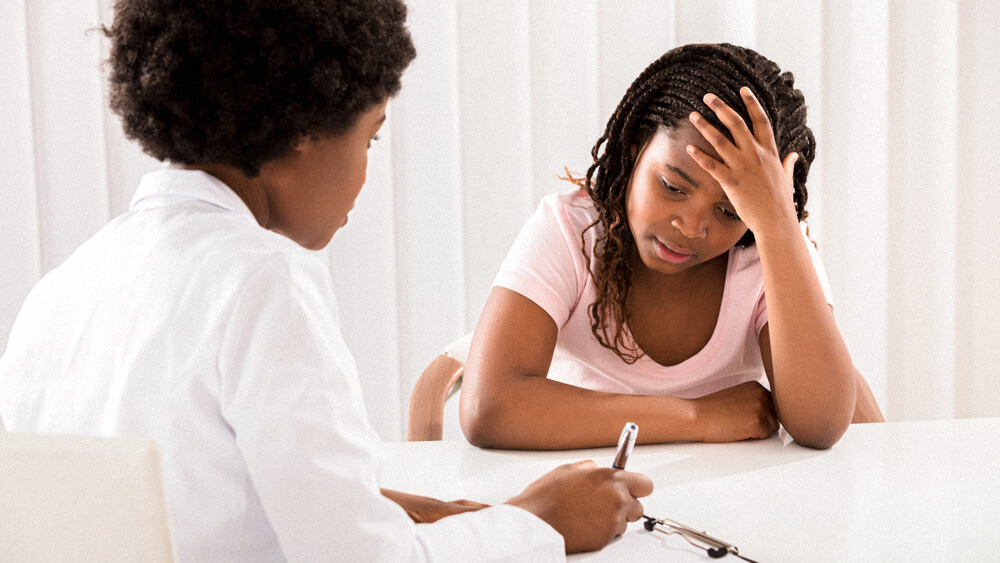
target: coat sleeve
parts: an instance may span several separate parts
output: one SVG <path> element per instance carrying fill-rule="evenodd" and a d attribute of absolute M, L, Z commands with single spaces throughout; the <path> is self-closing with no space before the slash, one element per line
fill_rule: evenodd
<path fill-rule="evenodd" d="M 401 508 L 381 495 L 377 479 L 383 444 L 368 421 L 354 362 L 341 336 L 330 276 L 320 262 L 307 256 L 281 257 L 265 262 L 242 289 L 227 326 L 219 361 L 222 415 L 232 429 L 254 487 L 285 554 L 290 561 L 474 561 L 519 560 L 557 561 L 564 559 L 562 537 L 541 520 L 522 510 L 507 505 L 450 517 L 433 524 L 415 525 Z"/>

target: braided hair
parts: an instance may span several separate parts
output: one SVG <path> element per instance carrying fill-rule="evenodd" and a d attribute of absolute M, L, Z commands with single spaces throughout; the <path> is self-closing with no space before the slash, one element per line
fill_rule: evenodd
<path fill-rule="evenodd" d="M 728 44 L 691 44 L 671 50 L 647 67 L 631 84 L 592 151 L 594 162 L 578 183 L 590 196 L 599 216 L 585 231 L 599 225 L 601 233 L 595 246 L 592 266 L 598 299 L 589 308 L 592 330 L 601 345 L 612 350 L 627 363 L 635 363 L 642 353 L 624 328 L 628 317 L 627 304 L 633 272 L 630 252 L 635 245 L 626 216 L 626 192 L 636 160 L 635 147 L 643 145 L 660 126 L 674 129 L 696 110 L 732 141 L 732 135 L 703 100 L 704 94 L 713 93 L 737 112 L 752 131 L 753 125 L 739 92 L 741 86 L 748 86 L 764 109 L 772 126 L 779 155 L 783 161 L 787 153 L 798 152 L 793 174 L 795 208 L 800 221 L 807 217 L 806 204 L 808 196 L 805 183 L 815 152 L 815 138 L 806 124 L 806 108 L 802 93 L 794 86 L 791 72 L 782 73 L 777 65 L 753 50 Z M 754 243 L 753 233 L 748 231 L 736 244 L 746 246 Z"/>

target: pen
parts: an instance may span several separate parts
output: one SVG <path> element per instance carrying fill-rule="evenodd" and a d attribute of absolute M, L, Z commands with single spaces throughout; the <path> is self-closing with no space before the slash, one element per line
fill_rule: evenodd
<path fill-rule="evenodd" d="M 634 447 L 638 431 L 638 427 L 635 423 L 627 422 L 622 431 L 618 443 L 616 455 L 612 465 L 613 469 L 624 469 L 628 459 Z"/>

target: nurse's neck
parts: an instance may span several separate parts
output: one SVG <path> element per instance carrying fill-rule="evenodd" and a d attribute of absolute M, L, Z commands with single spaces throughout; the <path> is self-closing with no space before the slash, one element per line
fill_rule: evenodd
<path fill-rule="evenodd" d="M 231 166 L 220 164 L 171 164 L 172 167 L 188 170 L 198 170 L 208 173 L 228 186 L 233 192 L 237 194 L 250 210 L 261 227 L 267 228 L 270 216 L 270 211 L 265 180 L 259 175 L 254 178 L 249 178 L 240 170 Z"/>

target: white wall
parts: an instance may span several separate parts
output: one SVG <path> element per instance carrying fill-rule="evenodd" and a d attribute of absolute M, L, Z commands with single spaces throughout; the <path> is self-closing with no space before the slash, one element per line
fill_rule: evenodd
<path fill-rule="evenodd" d="M 628 84 L 652 60 L 675 45 L 689 42 L 728 41 L 754 47 L 795 74 L 810 106 L 809 119 L 820 143 L 809 183 L 810 226 L 824 257 L 837 302 L 837 317 L 855 359 L 891 419 L 1000 416 L 1000 382 L 991 374 L 1000 359 L 1000 298 L 992 286 L 1000 270 L 991 250 L 1000 244 L 1000 217 L 992 208 L 999 181 L 1000 69 L 992 55 L 1000 50 L 1000 4 L 987 0 L 758 0 L 410 0 L 410 25 L 419 55 L 404 77 L 403 91 L 390 105 L 389 120 L 373 150 L 369 180 L 348 226 L 325 252 L 335 279 L 347 337 L 358 358 L 371 417 L 384 438 L 401 439 L 408 396 L 417 375 L 445 344 L 473 328 L 494 274 L 519 228 L 543 195 L 568 187 L 556 178 L 564 168 L 585 172 L 592 146 Z M 139 175 L 160 166 L 123 139 L 115 118 L 107 114 L 98 64 L 104 48 L 100 33 L 89 32 L 108 11 L 107 1 L 6 0 L 0 4 L 0 159 L 4 172 L 0 179 L 0 337 L 3 341 L 29 287 L 105 222 L 125 210 Z"/>

